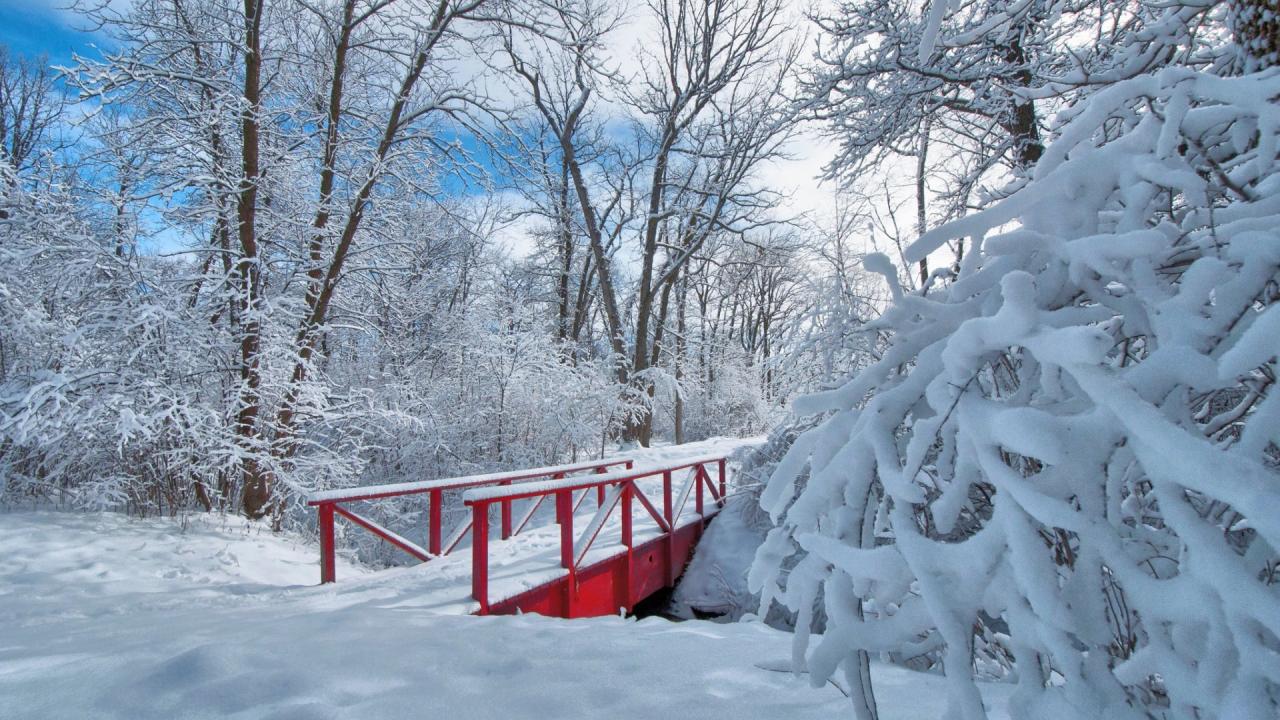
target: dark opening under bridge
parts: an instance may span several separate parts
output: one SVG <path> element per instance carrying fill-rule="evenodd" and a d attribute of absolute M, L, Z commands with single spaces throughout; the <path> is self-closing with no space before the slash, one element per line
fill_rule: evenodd
<path fill-rule="evenodd" d="M 465 609 L 475 614 L 510 614 L 518 611 L 570 618 L 630 613 L 639 602 L 676 583 L 710 519 L 724 506 L 727 488 L 726 457 L 714 455 L 637 468 L 631 459 L 623 458 L 457 478 L 358 488 L 314 494 L 307 504 L 318 509 L 321 546 L 321 583 L 336 581 L 335 519 L 340 516 L 432 567 L 450 564 L 454 586 L 462 579 L 454 552 L 470 539 L 470 594 Z M 349 503 L 424 494 L 428 504 L 425 548 L 344 506 Z M 446 494 L 460 493 L 469 514 L 448 536 L 443 527 Z M 550 498 L 555 521 L 537 525 L 538 511 Z M 501 551 L 501 573 L 494 577 L 494 551 Z M 593 497 L 594 513 L 578 512 Z M 500 521 L 494 526 L 490 517 L 496 505 Z M 577 533 L 575 520 L 586 520 Z"/>

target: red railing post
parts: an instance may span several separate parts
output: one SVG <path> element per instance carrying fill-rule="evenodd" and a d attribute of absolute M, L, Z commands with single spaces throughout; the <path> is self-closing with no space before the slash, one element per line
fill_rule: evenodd
<path fill-rule="evenodd" d="M 632 479 L 622 483 L 621 500 L 621 543 L 629 549 L 633 546 L 633 527 L 632 506 L 634 487 Z"/>
<path fill-rule="evenodd" d="M 429 491 L 428 530 L 428 552 L 434 556 L 439 556 L 442 551 L 442 490 L 437 489 Z"/>
<path fill-rule="evenodd" d="M 576 583 L 574 563 L 573 505 L 572 492 L 568 490 L 561 490 L 556 492 L 556 515 L 560 524 L 561 562 L 562 566 L 567 569 L 565 604 L 565 617 L 573 617 L 573 610 L 576 591 Z"/>
<path fill-rule="evenodd" d="M 629 612 L 633 609 L 632 586 L 633 562 L 632 494 L 634 490 L 634 481 L 629 480 L 622 483 L 621 494 L 621 541 L 626 548 L 620 588 L 624 611 Z"/>
<path fill-rule="evenodd" d="M 597 487 L 597 508 L 604 504 L 606 492 L 605 491 L 605 487 L 602 485 Z M 608 472 L 606 468 L 602 466 L 595 468 L 595 474 L 604 474 Z"/>
<path fill-rule="evenodd" d="M 336 582 L 335 531 L 335 515 L 333 503 L 325 503 L 318 506 L 318 523 L 321 551 L 321 584 Z"/>
<path fill-rule="evenodd" d="M 695 496 L 695 511 L 701 517 L 704 512 L 704 479 L 707 475 L 703 464 L 697 464 L 694 470 Z"/>
<path fill-rule="evenodd" d="M 472 549 L 472 575 L 473 597 L 479 604 L 478 614 L 485 615 L 488 611 L 488 564 L 487 560 L 488 544 L 488 502 L 478 501 L 473 506 Z"/>
<path fill-rule="evenodd" d="M 562 521 L 561 510 L 559 504 L 559 494 L 556 495 L 555 512 L 555 522 L 559 525 Z M 552 476 L 553 481 L 554 480 L 564 479 L 566 477 L 565 473 L 557 473 Z"/>
<path fill-rule="evenodd" d="M 558 490 L 556 494 L 556 511 L 557 519 L 560 525 L 561 553 L 561 561 L 562 567 L 573 570 L 573 527 L 572 492 L 568 490 Z"/>
<path fill-rule="evenodd" d="M 722 458 L 718 460 L 719 495 L 720 493 L 719 504 L 723 507 L 727 502 L 727 486 L 726 459 Z"/>
<path fill-rule="evenodd" d="M 670 469 L 662 472 L 663 482 L 663 517 L 667 522 L 670 530 L 674 531 L 673 505 L 672 496 L 672 474 Z"/>
<path fill-rule="evenodd" d="M 503 540 L 509 539 L 512 534 L 512 501 L 508 499 L 500 501 L 501 515 L 501 536 Z M 511 481 L 506 481 L 499 484 L 502 486 L 511 486 Z"/>
<path fill-rule="evenodd" d="M 665 537 L 665 578 L 667 586 L 674 586 L 675 576 L 675 518 L 673 513 L 672 484 L 672 473 L 669 469 L 663 472 L 663 513 L 668 525 L 668 531 Z"/>

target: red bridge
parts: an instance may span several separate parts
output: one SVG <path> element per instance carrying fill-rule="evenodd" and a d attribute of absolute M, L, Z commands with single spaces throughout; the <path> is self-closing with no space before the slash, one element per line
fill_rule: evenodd
<path fill-rule="evenodd" d="M 519 611 L 570 618 L 617 614 L 632 611 L 638 602 L 676 583 L 707 523 L 724 504 L 727 490 L 726 457 L 699 458 L 637 469 L 631 459 L 612 459 L 502 473 L 318 493 L 307 504 L 318 508 L 321 545 L 321 583 L 335 582 L 335 519 L 338 515 L 427 564 L 443 562 L 466 541 L 470 539 L 470 611 L 476 614 L 510 614 Z M 412 495 L 427 495 L 426 548 L 349 509 L 344 504 Z M 460 494 L 469 516 L 446 537 L 443 525 L 446 494 Z M 491 581 L 491 551 L 501 547 L 506 574 L 496 588 Z M 554 510 L 554 523 L 542 526 L 533 522 L 548 498 Z M 593 495 L 595 512 L 589 516 L 578 511 Z M 548 563 L 547 546 L 558 546 L 558 562 Z M 499 524 L 493 529 L 490 515 L 498 507 Z M 575 518 L 586 520 L 575 534 Z"/>

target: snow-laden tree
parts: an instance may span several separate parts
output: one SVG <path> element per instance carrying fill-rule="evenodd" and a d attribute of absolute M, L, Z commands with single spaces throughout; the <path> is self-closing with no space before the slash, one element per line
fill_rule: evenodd
<path fill-rule="evenodd" d="M 805 74 L 803 86 L 806 107 L 838 145 L 836 156 L 827 167 L 828 176 L 846 183 L 854 182 L 895 155 L 927 161 L 932 174 L 943 172 L 954 176 L 945 188 L 934 190 L 948 201 L 944 218 L 963 212 L 978 184 L 1005 169 L 1024 169 L 1043 154 L 1043 121 L 1055 108 L 1072 101 L 1103 83 L 1185 59 L 1212 37 L 1214 2 L 1160 3 L 1094 3 L 1069 0 L 858 0 L 822 6 L 812 14 L 820 32 L 815 60 Z"/>
<path fill-rule="evenodd" d="M 170 292 L 180 272 L 171 262 L 158 260 L 144 268 L 119 251 L 114 236 L 98 237 L 81 217 L 74 195 L 56 186 L 24 189 L 7 165 L 0 164 L 0 303 L 0 497 L 9 502 L 25 498 L 56 499 L 80 506 L 125 508 L 143 513 L 209 504 L 209 498 L 228 457 L 220 443 L 220 411 L 208 398 L 217 398 L 219 354 L 206 322 L 183 301 L 186 294 Z"/>
<path fill-rule="evenodd" d="M 1215 54 L 1199 67 L 1179 66 L 1109 80 L 1061 115 L 1028 181 L 1004 200 L 924 234 L 906 253 L 912 263 L 957 238 L 973 243 L 954 281 L 925 295 L 903 293 L 887 257 L 867 260 L 893 288 L 894 302 L 873 327 L 889 335 L 882 359 L 839 388 L 805 397 L 795 408 L 824 420 L 800 436 L 777 469 L 761 501 L 778 523 L 757 555 L 751 586 L 798 613 L 796 656 L 818 684 L 843 670 L 860 720 L 877 716 L 867 663 L 869 653 L 931 653 L 948 679 L 950 719 L 986 717 L 975 679 L 978 652 L 995 644 L 1012 654 L 1014 718 L 1274 718 L 1280 706 L 1280 397 L 1275 391 L 1280 320 L 1280 68 L 1255 62 L 1256 72 L 1241 75 L 1230 51 Z M 825 633 L 815 643 L 808 632 L 816 610 L 826 616 Z M 1136 58 L 1161 38 L 1147 37 L 1130 48 Z"/>
<path fill-rule="evenodd" d="M 279 510 L 282 495 L 311 471 L 299 458 L 309 444 L 307 423 L 323 390 L 323 347 L 330 324 L 343 320 L 341 286 L 351 276 L 378 270 L 362 264 L 361 256 L 407 232 L 405 205 L 442 199 L 438 181 L 453 152 L 449 141 L 483 100 L 469 73 L 456 73 L 450 64 L 465 56 L 483 31 L 474 20 L 485 0 L 400 3 L 357 0 L 315 4 L 290 0 L 248 0 L 240 4 L 216 0 L 141 0 L 124 9 L 87 1 L 80 9 L 115 34 L 121 45 L 98 61 L 81 58 L 75 78 L 82 95 L 106 106 L 126 108 L 149 155 L 140 172 L 171 200 L 177 225 L 200 238 L 208 291 L 232 290 L 218 298 L 227 308 L 218 312 L 239 352 L 234 424 L 241 477 L 235 486 L 245 513 L 254 518 Z"/>
<path fill-rule="evenodd" d="M 862 201 L 876 229 L 865 241 L 902 248 L 914 236 L 1011 192 L 1010 177 L 1023 177 L 1043 152 L 1047 118 L 1107 83 L 1169 65 L 1203 61 L 1203 50 L 1223 38 L 1222 13 L 1215 2 L 1077 2 L 1073 0 L 861 0 L 818 5 L 811 15 L 818 28 L 815 58 L 802 74 L 801 104 L 838 149 L 824 170 L 849 198 Z M 907 283 L 925 285 L 954 262 L 949 257 L 919 259 Z M 956 262 L 964 255 L 963 238 L 950 243 Z M 908 219 L 907 206 L 914 205 L 914 218 Z M 914 204 L 906 197 L 910 185 Z"/>
<path fill-rule="evenodd" d="M 78 61 L 65 86 L 81 93 L 74 117 L 63 104 L 45 105 L 50 71 L 9 62 L 0 74 L 0 155 L 20 167 L 0 178 L 0 421 L 0 501 L 51 499 L 151 513 L 197 508 L 309 519 L 292 505 L 307 492 L 365 482 L 390 482 L 581 458 L 659 414 L 662 427 L 702 435 L 764 428 L 778 401 L 762 384 L 784 385 L 759 360 L 782 352 L 783 283 L 751 271 L 743 236 L 765 222 L 772 191 L 757 173 L 788 132 L 780 90 L 785 67 L 778 0 L 654 3 L 644 15 L 669 30 L 636 76 L 573 72 L 577 61 L 604 68 L 616 60 L 595 40 L 624 9 L 611 0 L 525 4 L 486 0 L 139 0 L 124 4 L 87 1 L 73 4 L 114 39 L 110 51 Z M 521 260 L 498 246 L 510 206 L 497 187 L 525 182 L 530 215 L 547 220 L 544 254 Z M 537 93 L 551 119 L 510 106 L 484 86 L 495 50 L 503 72 L 540 67 L 545 74 L 508 79 Z M 75 121 L 74 147 L 57 156 L 43 122 L 58 129 Z M 541 152 L 536 163 L 515 151 L 504 169 L 476 155 L 516 147 Z M 633 283 L 630 249 L 646 249 L 648 292 Z M 610 93 L 594 115 L 573 109 L 598 91 Z M 729 285 L 735 276 L 767 280 L 755 293 Z"/>
<path fill-rule="evenodd" d="M 623 428 L 628 440 L 648 444 L 653 433 L 653 405 L 658 388 L 673 375 L 662 363 L 672 339 L 678 280 L 720 235 L 745 233 L 775 221 L 770 214 L 777 192 L 759 178 L 768 162 L 781 156 L 793 122 L 783 95 L 794 50 L 784 36 L 783 4 L 775 0 L 681 0 L 643 3 L 634 13 L 635 28 L 646 41 L 636 46 L 630 74 L 614 67 L 618 59 L 606 54 L 606 41 L 617 35 L 619 8 L 608 2 L 559 1 L 546 3 L 540 34 L 516 27 L 505 34 L 499 71 L 511 78 L 547 141 L 549 159 L 563 168 L 564 198 L 542 212 L 586 237 L 607 343 L 616 360 L 616 375 L 628 394 L 643 396 L 641 410 Z M 637 277 L 625 278 L 614 254 L 636 257 Z M 576 203 L 573 219 L 566 212 Z"/>
<path fill-rule="evenodd" d="M 20 176 L 40 162 L 42 154 L 52 149 L 49 145 L 65 103 L 55 88 L 55 72 L 47 63 L 47 58 L 29 58 L 21 56 L 11 56 L 7 47 L 0 45 L 0 157 Z"/>

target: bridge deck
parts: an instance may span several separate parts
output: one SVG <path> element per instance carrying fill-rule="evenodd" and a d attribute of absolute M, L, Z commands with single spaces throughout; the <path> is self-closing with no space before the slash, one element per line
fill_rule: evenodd
<path fill-rule="evenodd" d="M 396 568 L 366 576 L 343 580 L 344 594 L 365 591 L 381 596 L 386 591 L 394 592 L 399 598 L 391 607 L 443 614 L 475 614 L 482 609 L 473 597 L 472 553 L 470 547 L 461 547 L 454 552 L 418 565 Z M 488 594 L 490 608 L 501 608 L 506 600 L 564 581 L 570 572 L 562 565 L 561 529 L 545 506 L 522 533 L 505 540 L 497 539 L 491 531 L 488 542 Z M 621 511 L 615 508 L 575 570 L 579 578 L 627 551 L 622 542 Z M 632 508 L 632 552 L 646 545 L 661 544 L 667 534 L 656 524 L 640 503 L 633 503 Z M 693 501 L 689 501 L 674 519 L 675 535 L 696 536 L 695 526 L 700 526 L 719 509 L 713 502 L 704 507 L 705 517 L 696 514 Z M 597 511 L 596 500 L 592 492 L 574 514 L 574 536 L 581 534 Z M 663 478 L 655 477 L 635 481 L 636 487 L 652 498 L 662 498 Z M 694 470 L 682 470 L 673 474 L 673 483 L 678 494 Z M 518 501 L 516 516 L 524 509 L 519 504 L 533 501 Z"/>

